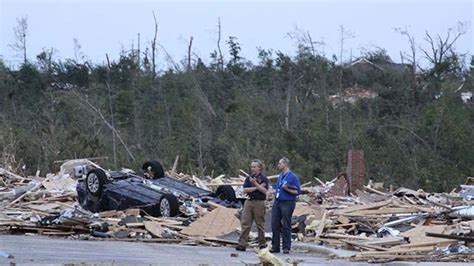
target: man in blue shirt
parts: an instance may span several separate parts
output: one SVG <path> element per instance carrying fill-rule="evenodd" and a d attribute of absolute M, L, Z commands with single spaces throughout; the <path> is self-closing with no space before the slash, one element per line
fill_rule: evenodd
<path fill-rule="evenodd" d="M 283 249 L 283 254 L 288 254 L 291 247 L 291 220 L 293 212 L 295 208 L 296 200 L 297 196 L 301 193 L 301 189 L 298 177 L 289 169 L 290 165 L 290 160 L 284 157 L 278 161 L 278 168 L 281 172 L 277 180 L 275 198 L 272 209 L 272 247 L 270 251 L 272 253 L 276 253 L 280 252 L 280 234 L 282 235 Z"/>

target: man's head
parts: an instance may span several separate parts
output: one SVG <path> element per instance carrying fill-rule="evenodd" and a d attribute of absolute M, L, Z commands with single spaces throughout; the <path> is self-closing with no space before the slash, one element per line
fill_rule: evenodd
<path fill-rule="evenodd" d="M 280 159 L 277 166 L 279 170 L 284 172 L 288 171 L 290 166 L 290 162 L 288 158 L 284 157 Z"/>
<path fill-rule="evenodd" d="M 252 161 L 250 166 L 251 170 L 252 175 L 253 174 L 257 174 L 261 173 L 264 167 L 263 162 L 261 160 L 255 159 L 253 160 Z"/>

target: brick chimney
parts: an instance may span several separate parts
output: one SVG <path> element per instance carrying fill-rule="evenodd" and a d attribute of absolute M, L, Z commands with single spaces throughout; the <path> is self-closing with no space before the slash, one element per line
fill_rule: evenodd
<path fill-rule="evenodd" d="M 354 193 L 356 189 L 362 189 L 364 184 L 365 170 L 364 158 L 364 154 L 363 150 L 349 150 L 348 154 L 347 169 L 346 171 L 347 173 L 350 185 L 350 191 Z"/>

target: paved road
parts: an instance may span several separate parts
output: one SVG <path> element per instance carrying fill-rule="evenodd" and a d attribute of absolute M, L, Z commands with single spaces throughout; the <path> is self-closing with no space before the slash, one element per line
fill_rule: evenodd
<path fill-rule="evenodd" d="M 24 236 L 0 235 L 0 253 L 5 252 L 15 257 L 9 260 L 0 256 L 0 266 L 12 261 L 18 265 L 36 265 L 41 264 L 56 265 L 69 264 L 124 265 L 147 265 L 151 264 L 168 265 L 241 265 L 245 263 L 259 263 L 258 259 L 253 251 L 237 252 L 231 247 L 214 247 L 190 246 L 171 244 L 137 243 L 110 241 L 90 241 L 72 240 L 34 236 Z M 303 265 L 346 265 L 347 261 L 337 260 L 327 261 L 323 255 L 294 252 L 289 255 L 279 254 L 280 258 L 303 259 Z M 231 253 L 237 253 L 239 257 L 231 257 Z"/>
<path fill-rule="evenodd" d="M 0 235 L 0 265 L 7 265 L 11 262 L 20 265 L 83 265 L 245 265 L 251 265 L 259 262 L 255 252 L 251 251 L 243 252 L 236 252 L 232 247 L 215 247 L 193 246 L 170 244 L 143 243 L 137 242 L 133 243 L 113 241 L 90 241 L 72 240 L 39 236 L 26 236 Z M 334 265 L 338 266 L 357 265 L 376 265 L 378 264 L 354 263 L 343 260 L 328 260 L 320 253 L 307 253 L 295 251 L 288 255 L 278 254 L 281 259 L 303 259 L 304 261 L 301 265 Z M 460 263 L 438 263 L 394 262 L 382 265 L 401 266 L 413 265 L 415 266 L 468 265 Z M 5 259 L 5 253 L 12 255 L 13 259 Z M 231 257 L 231 253 L 237 253 L 239 257 Z"/>

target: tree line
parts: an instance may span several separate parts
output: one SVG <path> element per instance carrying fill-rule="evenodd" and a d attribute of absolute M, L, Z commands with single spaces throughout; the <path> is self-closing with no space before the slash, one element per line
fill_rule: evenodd
<path fill-rule="evenodd" d="M 54 59 L 54 49 L 41 51 L 33 60 L 26 57 L 26 34 L 19 34 L 14 46 L 25 57 L 19 68 L 13 68 L 0 61 L 0 97 L 1 105 L 0 144 L 2 163 L 32 175 L 38 170 L 44 173 L 57 170 L 56 160 L 105 156 L 110 159 L 100 163 L 107 168 L 138 168 L 146 159 L 158 159 L 169 169 L 179 154 L 179 171 L 201 175 L 238 174 L 238 169 L 247 169 L 251 159 L 258 158 L 265 160 L 268 173 L 276 173 L 275 163 L 282 155 L 290 158 L 294 168 L 304 182 L 316 177 L 328 180 L 345 169 L 348 149 L 365 150 L 366 178 L 395 185 L 437 191 L 448 191 L 474 173 L 474 104 L 462 100 L 459 93 L 473 91 L 474 58 L 470 57 L 470 67 L 463 64 L 465 55 L 454 50 L 454 45 L 463 32 L 449 32 L 444 38 L 426 33 L 425 40 L 432 48 L 423 51 L 407 31 L 399 30 L 407 39 L 412 53 L 404 55 L 405 64 L 395 64 L 383 49 L 363 52 L 361 67 L 339 57 L 326 57 L 314 47 L 318 45 L 307 32 L 295 32 L 294 39 L 299 44 L 294 57 L 280 51 L 258 48 L 258 62 L 251 62 L 242 56 L 238 38 L 220 39 L 208 63 L 193 54 L 191 36 L 187 56 L 180 62 L 174 62 L 169 56 L 169 67 L 160 70 L 156 68 L 157 37 L 143 49 L 135 48 L 122 52 L 117 60 L 112 60 L 104 53 L 107 62 L 95 65 L 84 58 L 77 43 L 75 59 Z M 19 20 L 18 32 L 27 29 L 26 21 Z M 361 97 L 360 93 L 370 91 L 376 97 Z M 343 100 L 352 93 L 356 100 L 352 102 Z M 418 58 L 424 58 L 427 63 L 421 66 Z"/>

